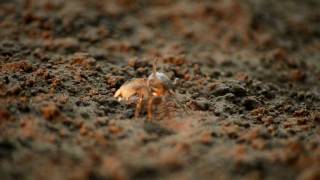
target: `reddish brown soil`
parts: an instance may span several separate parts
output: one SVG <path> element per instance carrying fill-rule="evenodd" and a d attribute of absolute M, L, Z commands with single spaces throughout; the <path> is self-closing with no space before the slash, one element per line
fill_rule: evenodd
<path fill-rule="evenodd" d="M 199 1 L 185 0 L 172 1 L 166 0 L 104 0 L 0 0 L 0 179 L 175 179 L 320 179 L 320 3 L 316 0 L 293 0 L 289 1 L 267 0 L 203 0 Z M 134 106 L 117 102 L 113 97 L 114 92 L 125 82 L 133 78 L 146 77 L 150 74 L 152 61 L 156 56 L 160 58 L 159 69 L 173 79 L 180 78 L 176 90 L 178 99 L 187 109 L 170 107 L 170 114 L 161 113 L 161 105 L 153 121 L 147 121 L 145 112 L 137 119 L 133 118 Z"/>

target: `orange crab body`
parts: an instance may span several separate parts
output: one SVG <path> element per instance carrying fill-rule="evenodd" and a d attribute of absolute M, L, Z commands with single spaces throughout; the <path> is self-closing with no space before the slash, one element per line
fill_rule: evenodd
<path fill-rule="evenodd" d="M 157 105 L 164 101 L 168 101 L 167 96 L 174 96 L 173 85 L 168 77 L 163 73 L 156 71 L 156 65 L 154 62 L 153 70 L 152 74 L 147 78 L 136 78 L 125 83 L 116 91 L 114 97 L 118 99 L 118 101 L 124 101 L 137 103 L 136 104 L 135 118 L 139 116 L 143 103 L 147 101 L 148 117 L 151 120 L 153 115 L 152 113 L 154 105 Z"/>

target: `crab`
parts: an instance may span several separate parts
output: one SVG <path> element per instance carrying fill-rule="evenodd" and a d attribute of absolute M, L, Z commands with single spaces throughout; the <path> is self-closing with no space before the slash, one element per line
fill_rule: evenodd
<path fill-rule="evenodd" d="M 148 78 L 136 78 L 124 83 L 119 89 L 115 92 L 114 97 L 118 99 L 118 101 L 123 101 L 132 102 L 136 103 L 135 116 L 137 118 L 141 111 L 144 102 L 147 102 L 147 109 L 148 119 L 152 119 L 153 113 L 153 107 L 160 104 L 161 102 L 166 101 L 169 96 L 174 96 L 174 85 L 168 77 L 168 76 L 161 72 L 156 71 L 157 67 L 156 66 L 157 60 L 154 61 L 152 74 L 150 74 Z"/>

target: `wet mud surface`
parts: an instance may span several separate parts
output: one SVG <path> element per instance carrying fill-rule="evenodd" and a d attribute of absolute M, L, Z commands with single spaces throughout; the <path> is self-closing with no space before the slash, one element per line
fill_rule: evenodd
<path fill-rule="evenodd" d="M 301 1 L 252 0 L 234 1 L 193 1 L 143 0 L 135 1 L 123 0 L 115 1 L 57 0 L 51 1 L 29 0 L 2 0 L 0 4 L 0 179 L 235 179 L 320 179 L 320 4 L 317 0 Z M 148 77 L 152 70 L 152 63 L 155 57 L 160 57 L 159 71 L 166 73 L 172 79 L 180 78 L 175 88 L 179 102 L 188 108 L 169 107 L 170 114 L 161 112 L 165 107 L 159 105 L 153 121 L 148 121 L 144 111 L 139 118 L 134 119 L 134 105 L 118 102 L 113 96 L 116 90 L 125 82 L 133 78 Z"/>

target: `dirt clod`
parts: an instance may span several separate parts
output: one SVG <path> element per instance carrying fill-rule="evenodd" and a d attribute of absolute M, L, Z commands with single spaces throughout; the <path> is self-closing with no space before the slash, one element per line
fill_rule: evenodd
<path fill-rule="evenodd" d="M 59 113 L 59 111 L 56 105 L 52 103 L 51 104 L 45 105 L 45 106 L 41 108 L 41 111 L 44 117 L 49 120 L 55 118 Z"/>

